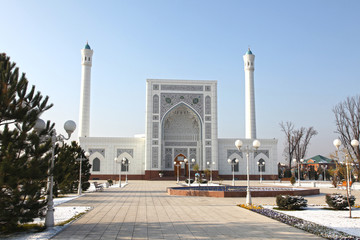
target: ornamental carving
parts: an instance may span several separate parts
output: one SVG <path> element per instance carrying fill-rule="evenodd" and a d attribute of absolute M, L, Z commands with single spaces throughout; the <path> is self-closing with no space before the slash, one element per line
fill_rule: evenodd
<path fill-rule="evenodd" d="M 254 158 L 255 158 L 260 154 L 262 153 L 269 158 L 269 150 L 258 150 L 254 152 Z"/>
<path fill-rule="evenodd" d="M 187 148 L 175 148 L 174 151 L 174 156 L 178 156 L 180 154 L 185 155 L 183 156 L 188 156 L 188 153 Z"/>
<path fill-rule="evenodd" d="M 153 147 L 152 150 L 152 168 L 158 168 L 158 147 Z"/>
<path fill-rule="evenodd" d="M 205 114 L 211 114 L 211 100 L 210 96 L 206 96 L 205 99 Z"/>
<path fill-rule="evenodd" d="M 127 153 L 133 158 L 133 149 L 117 149 L 117 156 L 120 156 L 121 154 L 126 152 Z"/>
<path fill-rule="evenodd" d="M 160 97 L 160 119 L 162 119 L 165 114 L 172 108 L 178 104 L 180 103 L 184 103 L 186 105 L 191 107 L 201 118 L 203 121 L 204 111 L 204 103 L 203 94 L 195 94 L 173 93 L 162 93 Z"/>
<path fill-rule="evenodd" d="M 179 91 L 203 91 L 203 86 L 199 85 L 161 85 L 161 90 Z"/>
<path fill-rule="evenodd" d="M 197 146 L 197 142 L 165 142 L 165 146 Z"/>
<path fill-rule="evenodd" d="M 88 150 L 90 154 L 91 155 L 97 152 L 100 153 L 104 158 L 105 156 L 105 149 L 92 148 L 94 149 L 90 149 Z"/>
<path fill-rule="evenodd" d="M 235 150 L 231 149 L 229 150 L 227 150 L 227 159 L 229 159 L 232 154 L 236 153 L 237 154 L 242 158 L 243 158 L 243 153 L 238 151 L 239 150 Z"/>
<path fill-rule="evenodd" d="M 153 114 L 158 114 L 159 112 L 159 97 L 158 95 L 154 95 L 153 98 Z"/>

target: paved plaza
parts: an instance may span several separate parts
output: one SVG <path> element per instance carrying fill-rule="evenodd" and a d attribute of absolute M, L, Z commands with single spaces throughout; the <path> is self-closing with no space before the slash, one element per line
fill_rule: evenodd
<path fill-rule="evenodd" d="M 131 181 L 127 186 L 121 189 L 117 188 L 109 188 L 101 192 L 87 193 L 86 195 L 66 203 L 60 206 L 90 206 L 94 208 L 74 222 L 52 239 L 321 239 L 316 236 L 242 208 L 236 206 L 236 204 L 245 202 L 245 198 L 219 198 L 197 197 L 169 196 L 166 192 L 166 187 L 175 186 L 175 182 L 165 181 Z M 274 203 L 274 198 L 253 198 L 253 202 L 264 201 Z M 319 200 L 325 198 L 321 196 Z"/>

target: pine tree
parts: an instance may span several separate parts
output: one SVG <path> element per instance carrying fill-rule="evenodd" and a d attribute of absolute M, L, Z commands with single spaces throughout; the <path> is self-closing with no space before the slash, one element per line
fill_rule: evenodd
<path fill-rule="evenodd" d="M 78 158 L 85 158 L 84 154 L 84 150 L 79 146 L 77 142 L 73 141 L 70 145 L 66 144 L 60 148 L 56 148 L 57 157 L 56 157 L 54 169 L 54 193 L 56 197 L 59 191 L 63 194 L 76 192 L 78 190 L 79 176 L 79 166 L 80 162 L 75 160 Z M 88 159 L 82 161 L 82 190 L 87 190 L 89 186 L 88 181 L 90 177 L 90 172 L 91 166 Z"/>
<path fill-rule="evenodd" d="M 10 62 L 10 58 L 4 54 L 0 54 L 0 231 L 9 231 L 17 227 L 19 223 L 31 222 L 34 218 L 43 216 L 46 202 L 43 198 L 46 192 L 44 190 L 46 183 L 48 164 L 51 157 L 49 151 L 51 148 L 51 140 L 43 142 L 44 136 L 49 134 L 53 127 L 48 121 L 45 131 L 44 129 L 41 133 L 36 133 L 33 128 L 40 114 L 52 107 L 52 104 L 48 104 L 48 97 L 43 98 L 40 92 L 35 92 L 35 85 L 28 89 L 28 81 L 23 73 L 20 75 L 15 63 Z"/>

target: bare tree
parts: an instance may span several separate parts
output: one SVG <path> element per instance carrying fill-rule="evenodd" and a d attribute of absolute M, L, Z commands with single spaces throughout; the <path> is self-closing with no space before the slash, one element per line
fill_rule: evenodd
<path fill-rule="evenodd" d="M 352 97 L 348 97 L 345 101 L 341 102 L 332 109 L 335 115 L 336 125 L 337 129 L 335 133 L 339 134 L 339 137 L 344 147 L 348 152 L 350 154 L 351 158 L 354 163 L 354 167 L 358 175 L 360 171 L 359 167 L 360 159 L 360 154 L 359 147 L 356 148 L 352 147 L 351 142 L 354 139 L 359 140 L 360 132 L 360 95 Z"/>
<path fill-rule="evenodd" d="M 317 131 L 312 127 L 307 128 L 303 127 L 299 129 L 295 129 L 295 125 L 291 122 L 287 122 L 285 123 L 281 122 L 280 125 L 281 129 L 285 134 L 286 139 L 284 151 L 284 154 L 287 159 L 289 163 L 289 167 L 291 168 L 292 160 L 294 158 L 298 160 L 299 160 L 305 157 L 310 141 L 313 136 L 317 135 Z"/>

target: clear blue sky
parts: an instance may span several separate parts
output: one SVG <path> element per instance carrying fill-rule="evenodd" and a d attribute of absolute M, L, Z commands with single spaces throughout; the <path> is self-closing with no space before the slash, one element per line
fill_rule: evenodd
<path fill-rule="evenodd" d="M 307 157 L 318 154 L 327 155 L 334 150 L 332 142 L 336 137 L 334 116 L 331 109 L 346 97 L 359 94 L 360 68 L 360 1 L 266 1 L 196 0 L 90 1 L 16 1 L 0 0 L 2 19 L 0 34 L 0 52 L 6 52 L 27 76 L 31 84 L 35 85 L 44 95 L 49 95 L 54 107 L 43 115 L 43 119 L 50 119 L 56 123 L 58 131 L 63 133 L 62 125 L 68 119 L 78 120 L 80 92 L 81 60 L 80 50 L 85 46 L 87 39 L 94 50 L 92 76 L 91 121 L 91 136 L 130 136 L 145 132 L 145 84 L 147 78 L 186 79 L 193 80 L 218 80 L 218 134 L 220 138 L 241 138 L 245 136 L 244 125 L 244 74 L 242 57 L 249 45 L 255 55 L 255 81 L 257 132 L 259 138 L 279 138 L 278 155 L 282 160 L 283 144 L 283 134 L 280 130 L 279 121 L 291 121 L 298 127 L 314 127 L 319 133 L 312 141 Z"/>

